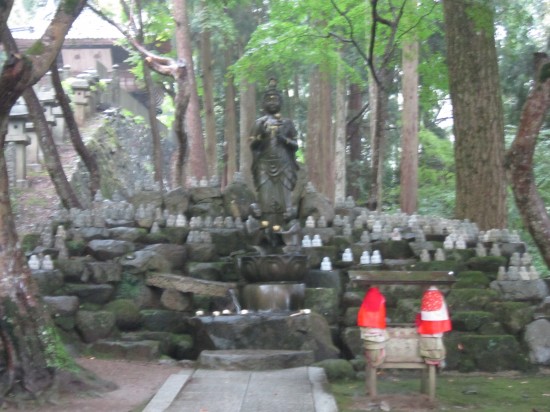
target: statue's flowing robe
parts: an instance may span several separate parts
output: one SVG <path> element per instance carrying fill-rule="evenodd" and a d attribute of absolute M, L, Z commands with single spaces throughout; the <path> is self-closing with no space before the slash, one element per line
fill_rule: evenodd
<path fill-rule="evenodd" d="M 298 146 L 296 139 L 297 133 L 293 123 L 288 119 L 280 119 L 272 115 L 266 115 L 256 121 L 251 134 L 251 148 L 253 155 L 252 172 L 262 214 L 262 219 L 269 221 L 271 225 L 283 225 L 285 218 L 285 214 L 290 214 L 292 210 L 291 197 L 292 191 L 296 185 L 298 166 L 295 157 Z"/>

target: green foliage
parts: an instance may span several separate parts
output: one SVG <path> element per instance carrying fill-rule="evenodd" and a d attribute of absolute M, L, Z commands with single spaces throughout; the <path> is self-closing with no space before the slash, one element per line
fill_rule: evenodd
<path fill-rule="evenodd" d="M 69 355 L 55 328 L 50 326 L 40 329 L 38 336 L 44 347 L 44 351 L 47 366 L 52 368 L 76 372 L 78 371 L 78 367 L 72 356 Z"/>
<path fill-rule="evenodd" d="M 41 55 L 44 51 L 45 50 L 44 45 L 41 40 L 37 40 L 27 49 L 26 53 L 29 55 Z"/>
<path fill-rule="evenodd" d="M 418 213 L 423 214 L 445 216 L 451 217 L 454 213 L 455 187 L 455 179 L 453 146 L 452 142 L 446 139 L 441 139 L 431 132 L 422 128 L 419 132 L 420 149 L 419 164 Z"/>

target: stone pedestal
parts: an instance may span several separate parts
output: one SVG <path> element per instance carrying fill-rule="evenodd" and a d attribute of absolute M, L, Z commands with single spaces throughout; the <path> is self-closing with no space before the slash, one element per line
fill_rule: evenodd
<path fill-rule="evenodd" d="M 285 282 L 279 282 L 277 283 L 253 284 L 245 285 L 242 289 L 241 294 L 241 298 L 243 302 L 243 307 L 248 310 L 264 312 L 279 311 L 296 311 L 303 308 L 305 292 L 305 284 L 301 283 Z"/>

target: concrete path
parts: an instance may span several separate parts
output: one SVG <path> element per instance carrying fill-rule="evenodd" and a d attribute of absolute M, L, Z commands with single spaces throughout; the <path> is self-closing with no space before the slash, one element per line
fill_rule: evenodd
<path fill-rule="evenodd" d="M 323 369 L 315 367 L 297 367 L 297 368 L 263 371 L 230 371 L 199 369 L 171 376 L 143 411 L 145 412 L 338 412 L 336 403 L 328 388 L 328 383 Z M 177 392 L 174 388 L 183 382 L 183 388 Z"/>

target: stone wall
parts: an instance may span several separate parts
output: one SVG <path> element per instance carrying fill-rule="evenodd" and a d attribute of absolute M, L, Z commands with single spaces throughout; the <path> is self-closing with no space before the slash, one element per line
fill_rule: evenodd
<path fill-rule="evenodd" d="M 371 270 L 381 274 L 444 271 L 453 272 L 457 282 L 450 288 L 443 288 L 453 323 L 453 331 L 445 336 L 448 368 L 464 371 L 513 369 L 526 370 L 534 366 L 550 364 L 548 287 L 546 281 L 532 274 L 532 278 L 511 278 L 510 263 L 519 256 L 525 257 L 525 244 L 507 231 L 480 233 L 473 224 L 430 217 L 378 214 L 351 204 L 337 208 L 335 218 L 323 227 L 313 227 L 304 220 L 299 222 L 303 233 L 322 238 L 322 246 L 301 249 L 309 256 L 310 267 L 305 277 L 306 290 L 305 307 L 313 312 L 295 312 L 304 321 L 293 323 L 291 314 L 277 314 L 277 321 L 271 321 L 266 313 L 250 316 L 237 314 L 230 294 L 219 293 L 220 288 L 238 289 L 246 283 L 237 269 L 238 255 L 255 251 L 253 237 L 244 206 L 254 197 L 244 183 L 237 182 L 222 191 L 218 186 L 193 187 L 165 193 L 155 190 L 137 191 L 127 198 L 115 200 L 95 199 L 87 211 L 70 210 L 59 214 L 51 224 L 46 235 L 35 236 L 35 244 L 26 241 L 29 255 L 52 255 L 55 267 L 32 270 L 65 340 L 80 349 L 125 357 L 139 356 L 150 358 L 164 354 L 179 359 L 194 359 L 202 350 L 244 348 L 313 350 L 316 360 L 338 357 L 353 359 L 356 365 L 361 365 L 363 354 L 356 318 L 365 290 L 349 283 L 349 269 Z M 421 293 L 418 287 L 382 287 L 388 303 L 388 316 L 392 322 L 411 323 L 419 309 Z M 382 263 L 361 265 L 358 258 L 364 252 L 381 251 Z M 449 247 L 448 237 L 452 233 L 467 237 L 462 248 Z M 332 270 L 319 270 L 324 256 L 332 261 Z M 342 254 L 348 248 L 354 253 L 352 262 L 342 262 Z M 290 328 L 282 338 L 270 326 L 280 331 L 282 323 Z M 486 252 L 499 250 L 498 255 L 480 256 L 480 243 Z M 312 190 L 302 192 L 302 197 L 315 196 Z M 235 331 L 235 336 L 219 331 L 228 329 Z M 294 334 L 295 327 L 302 331 L 302 338 Z M 242 208 L 235 207 L 236 198 L 242 201 Z"/>

